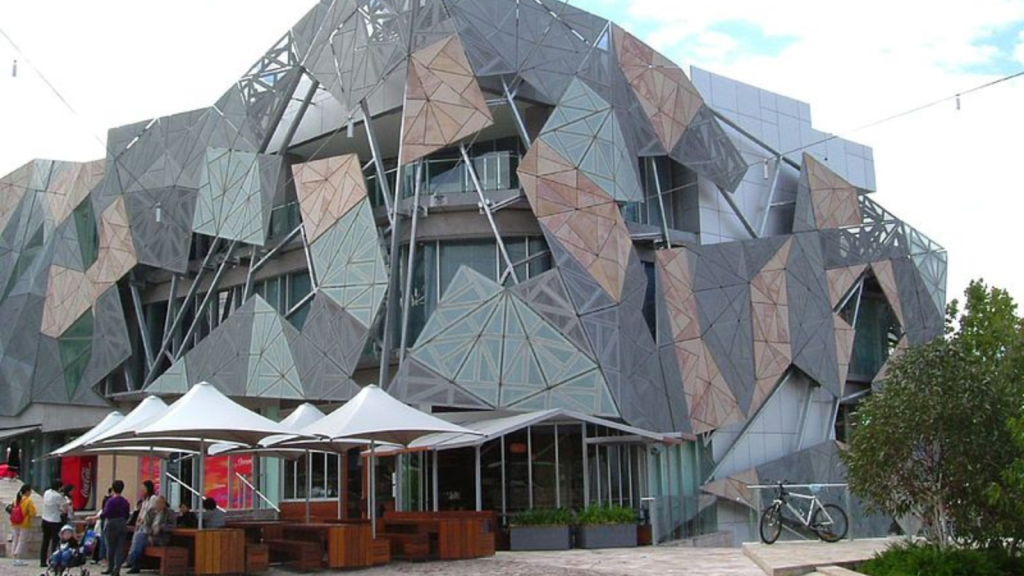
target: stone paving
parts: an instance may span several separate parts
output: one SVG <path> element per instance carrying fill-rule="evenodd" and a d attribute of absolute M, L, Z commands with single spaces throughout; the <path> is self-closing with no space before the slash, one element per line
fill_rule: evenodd
<path fill-rule="evenodd" d="M 747 543 L 742 546 L 744 553 L 763 569 L 768 576 L 797 576 L 814 572 L 816 567 L 832 565 L 839 566 L 849 566 L 866 560 L 900 540 L 895 538 L 846 540 L 832 544 L 818 541 L 782 542 L 772 545 L 767 545 L 760 543 Z"/>
<path fill-rule="evenodd" d="M 612 576 L 752 576 L 806 574 L 814 572 L 814 567 L 839 564 L 866 559 L 890 544 L 893 540 L 865 540 L 833 544 L 810 542 L 786 542 L 768 546 L 747 543 L 743 548 L 690 548 L 669 546 L 598 550 L 575 550 L 555 552 L 500 552 L 492 558 L 451 562 L 429 562 L 417 563 L 395 562 L 387 566 L 360 571 L 336 572 L 332 574 L 379 576 L 430 576 L 448 574 L 464 576 L 583 576 L 589 574 Z M 11 559 L 0 558 L 0 576 L 38 576 L 41 572 L 38 563 L 22 568 L 14 567 Z M 296 573 L 275 567 L 266 576 L 290 576 Z M 92 576 L 98 576 L 101 567 L 89 565 Z M 327 576 L 333 573 L 327 571 L 315 573 Z M 751 553 L 756 557 L 757 562 L 750 558 Z M 144 571 L 150 576 L 156 572 Z"/>

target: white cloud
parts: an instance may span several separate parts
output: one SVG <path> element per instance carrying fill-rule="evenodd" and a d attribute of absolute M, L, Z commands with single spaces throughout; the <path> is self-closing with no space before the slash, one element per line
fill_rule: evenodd
<path fill-rule="evenodd" d="M 999 51 L 983 42 L 997 28 L 1024 20 L 1024 0 L 982 0 L 959 4 L 870 0 L 848 3 L 796 0 L 782 4 L 751 0 L 723 2 L 679 2 L 675 0 L 630 0 L 628 18 L 653 33 L 646 35 L 651 44 L 685 66 L 691 64 L 811 103 L 816 128 L 838 133 L 992 80 L 997 76 L 971 72 L 973 66 L 991 63 Z M 1024 303 L 1024 270 L 1009 259 L 1012 248 L 1020 245 L 1020 220 L 1024 210 L 1024 188 L 1019 175 L 1020 134 L 1024 132 L 1024 83 L 1024 79 L 963 97 L 960 112 L 950 103 L 848 137 L 874 147 L 879 190 L 876 199 L 949 250 L 949 297 L 959 297 L 970 279 L 980 277 L 1007 289 Z M 724 23 L 742 21 L 761 28 L 766 35 L 788 37 L 791 41 L 775 56 L 740 54 L 706 47 L 728 45 L 717 37 Z M 1024 32 L 1015 57 L 1024 63 Z"/>
<path fill-rule="evenodd" d="M 1016 60 L 1022 64 L 1024 64 L 1024 30 L 1022 30 L 1018 37 L 1018 43 L 1015 50 L 1014 56 Z"/>

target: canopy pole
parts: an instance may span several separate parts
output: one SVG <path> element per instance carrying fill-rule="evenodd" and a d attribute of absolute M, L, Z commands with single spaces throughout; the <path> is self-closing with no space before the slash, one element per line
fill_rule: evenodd
<path fill-rule="evenodd" d="M 475 449 L 475 507 L 476 511 L 482 511 L 482 482 L 481 459 L 481 445 L 478 444 Z"/>
<path fill-rule="evenodd" d="M 201 437 L 199 445 L 200 451 L 198 458 L 200 502 L 198 520 L 198 529 L 202 530 L 204 526 L 205 497 L 205 439 Z"/>
<path fill-rule="evenodd" d="M 375 496 L 375 440 L 371 440 L 370 445 L 369 465 L 370 465 L 368 477 L 369 485 L 368 501 L 372 531 L 372 538 L 376 540 L 377 534 Z"/>
<path fill-rule="evenodd" d="M 306 458 L 307 468 L 306 474 L 307 478 L 306 486 L 305 511 L 305 523 L 309 525 L 310 521 L 311 491 L 312 487 L 312 473 L 311 452 L 307 449 L 305 454 Z"/>
<path fill-rule="evenodd" d="M 438 457 L 439 451 L 435 449 L 432 456 L 432 497 L 433 511 L 438 513 L 439 507 L 438 464 Z"/>
<path fill-rule="evenodd" d="M 339 484 L 337 493 L 338 497 L 338 504 L 337 506 L 338 518 L 341 519 L 343 510 L 342 503 L 342 491 L 347 488 L 341 484 Z M 343 461 L 342 454 L 338 452 L 337 456 L 338 468 L 338 477 L 340 483 L 343 476 L 342 471 Z"/>

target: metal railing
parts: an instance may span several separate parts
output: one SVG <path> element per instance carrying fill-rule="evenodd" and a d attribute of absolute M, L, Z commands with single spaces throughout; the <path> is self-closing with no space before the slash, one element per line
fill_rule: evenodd
<path fill-rule="evenodd" d="M 280 513 L 281 509 L 270 500 L 259 490 L 242 475 L 236 471 L 235 476 L 257 496 L 271 508 Z"/>
<path fill-rule="evenodd" d="M 464 161 L 460 158 L 424 160 L 421 175 L 422 180 L 421 195 L 426 196 L 457 194 L 472 194 L 476 192 L 471 176 Z M 517 169 L 520 159 L 519 154 L 509 151 L 499 151 L 474 156 L 471 160 L 484 192 L 515 189 L 519 187 Z M 376 174 L 371 171 L 365 177 L 371 199 L 376 206 L 383 205 L 382 191 Z M 407 198 L 412 197 L 414 190 L 415 171 L 406 169 L 403 173 L 402 197 Z M 396 168 L 385 171 L 393 190 Z"/>
<path fill-rule="evenodd" d="M 179 485 L 184 488 L 192 494 L 200 499 L 200 505 L 205 496 L 177 477 L 169 472 L 164 472 L 167 478 L 175 482 Z M 227 511 L 218 505 L 217 508 L 222 511 Z"/>

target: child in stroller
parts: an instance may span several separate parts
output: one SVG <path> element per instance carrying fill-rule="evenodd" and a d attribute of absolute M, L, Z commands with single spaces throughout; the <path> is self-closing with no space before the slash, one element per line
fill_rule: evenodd
<path fill-rule="evenodd" d="M 75 536 L 74 528 L 70 525 L 64 525 L 59 532 L 60 537 L 57 549 L 50 557 L 45 576 L 71 576 L 72 569 L 79 568 L 77 576 L 89 576 L 89 571 L 85 566 L 87 559 L 91 553 L 90 547 L 95 545 L 95 535 L 90 530 L 86 533 L 81 546 Z"/>

